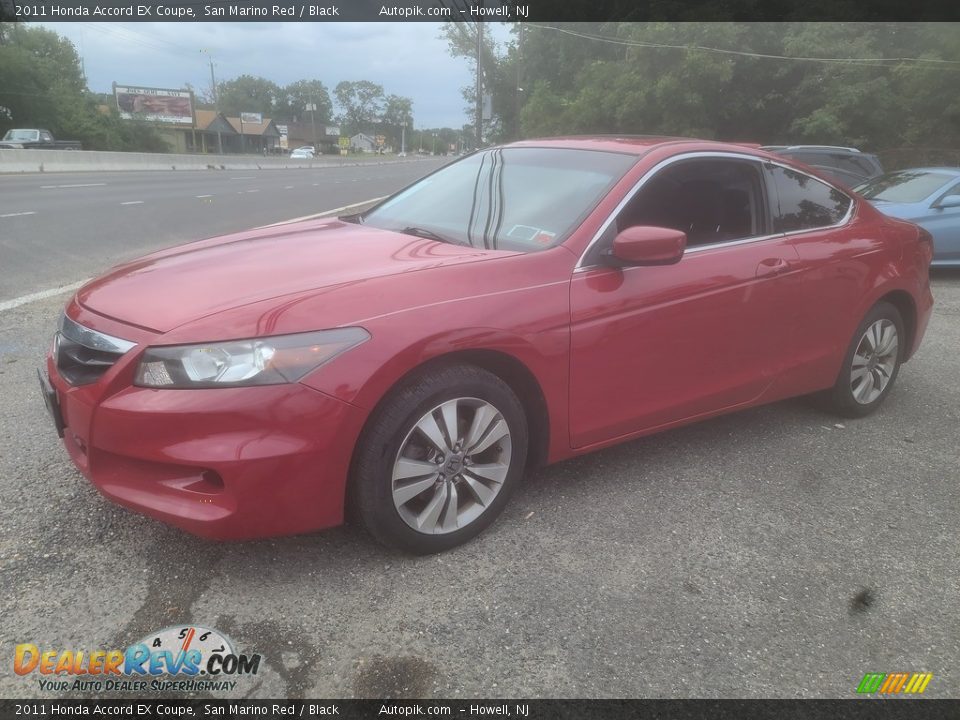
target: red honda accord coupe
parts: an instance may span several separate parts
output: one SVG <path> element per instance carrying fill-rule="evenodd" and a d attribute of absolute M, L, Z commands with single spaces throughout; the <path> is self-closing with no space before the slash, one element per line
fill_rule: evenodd
<path fill-rule="evenodd" d="M 882 215 L 858 196 L 789 161 L 743 146 L 681 139 L 600 137 L 527 141 L 481 151 L 444 167 L 358 216 L 297 223 L 196 242 L 122 265 L 83 287 L 66 307 L 40 384 L 71 459 L 105 496 L 133 509 L 211 539 L 237 539 L 312 531 L 340 524 L 351 507 L 377 540 L 418 554 L 446 550 L 477 535 L 500 514 L 525 470 L 710 416 L 817 391 L 842 415 L 863 416 L 878 408 L 922 339 L 933 305 L 927 276 L 933 244 L 924 229 Z"/>

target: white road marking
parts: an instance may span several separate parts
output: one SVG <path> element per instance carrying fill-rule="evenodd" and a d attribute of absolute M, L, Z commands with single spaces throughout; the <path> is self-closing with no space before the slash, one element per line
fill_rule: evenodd
<path fill-rule="evenodd" d="M 0 302 L 0 312 L 12 309 L 22 305 L 37 301 L 76 290 L 90 279 L 85 279 L 74 283 L 33 293 L 15 298 L 11 300 Z"/>
<path fill-rule="evenodd" d="M 41 186 L 41 189 L 75 188 L 92 187 L 106 186 L 108 183 L 87 183 L 85 184 L 71 184 L 55 185 Z"/>
<path fill-rule="evenodd" d="M 252 189 L 245 192 L 249 193 L 255 193 L 261 191 L 258 189 Z"/>
<path fill-rule="evenodd" d="M 242 180 L 255 179 L 255 176 L 242 176 L 240 177 L 234 177 L 228 178 L 231 180 Z"/>
<path fill-rule="evenodd" d="M 333 209 L 310 215 L 294 218 L 260 227 L 253 229 L 265 229 L 308 220 L 320 218 L 331 215 L 335 215 L 351 209 L 377 202 L 386 198 L 386 195 L 381 197 L 373 198 L 348 205 Z"/>
<path fill-rule="evenodd" d="M 295 187 L 293 186 L 285 186 L 284 189 L 292 189 Z"/>
<path fill-rule="evenodd" d="M 203 194 L 205 195 L 200 195 L 194 196 L 197 198 L 206 198 L 213 197 L 213 195 L 211 194 Z"/>
<path fill-rule="evenodd" d="M 0 218 L 14 217 L 34 215 L 37 213 L 34 211 L 27 211 L 25 212 L 18 212 L 12 213 L 0 214 Z"/>
<path fill-rule="evenodd" d="M 15 308 L 19 306 L 76 290 L 90 280 L 88 278 L 71 284 L 45 290 L 18 297 L 8 301 L 0 302 L 0 312 Z M 383 200 L 387 195 L 370 199 L 311 215 L 290 219 L 254 229 L 263 229 L 338 214 L 351 209 Z"/>
<path fill-rule="evenodd" d="M 142 204 L 145 202 L 143 201 L 128 201 L 126 202 L 122 202 L 121 205 L 135 205 Z"/>

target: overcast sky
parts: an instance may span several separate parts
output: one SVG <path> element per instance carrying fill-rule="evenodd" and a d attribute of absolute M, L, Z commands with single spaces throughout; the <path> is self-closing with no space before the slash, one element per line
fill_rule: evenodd
<path fill-rule="evenodd" d="M 218 82 L 246 74 L 262 76 L 281 85 L 302 79 L 320 79 L 331 91 L 341 80 L 368 80 L 381 84 L 386 92 L 412 98 L 416 127 L 460 127 L 467 121 L 460 89 L 472 82 L 472 62 L 450 57 L 445 40 L 439 40 L 440 24 L 417 22 L 370 23 L 250 23 L 246 22 L 158 23 L 72 23 L 42 23 L 72 41 L 84 59 L 89 88 L 96 92 L 112 92 L 112 83 L 170 88 L 178 88 L 189 82 L 197 91 L 209 89 L 210 77 L 207 50 L 213 55 Z M 501 40 L 509 36 L 505 27 L 488 23 L 485 27 Z"/>

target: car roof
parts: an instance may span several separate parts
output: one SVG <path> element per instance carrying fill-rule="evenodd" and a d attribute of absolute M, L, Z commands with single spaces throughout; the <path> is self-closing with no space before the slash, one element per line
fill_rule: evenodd
<path fill-rule="evenodd" d="M 947 174 L 949 175 L 960 176 L 960 167 L 940 166 L 942 167 L 931 167 L 905 168 L 891 171 L 885 174 L 894 174 L 906 172 L 925 172 Z"/>
<path fill-rule="evenodd" d="M 857 154 L 863 154 L 861 150 L 851 147 L 823 145 L 773 145 L 769 146 L 763 146 L 763 149 L 778 152 L 796 152 L 810 151 L 813 152 L 822 151 L 845 152 Z"/>
<path fill-rule="evenodd" d="M 742 143 L 722 142 L 680 137 L 643 135 L 593 135 L 591 136 L 571 136 L 531 139 L 511 143 L 505 147 L 551 147 L 569 149 L 590 150 L 623 153 L 640 156 L 658 147 L 675 146 L 681 151 L 686 145 L 692 150 L 714 150 L 732 152 L 755 151 L 759 150 L 759 145 L 750 143 Z M 764 157 L 765 152 L 755 152 Z"/>

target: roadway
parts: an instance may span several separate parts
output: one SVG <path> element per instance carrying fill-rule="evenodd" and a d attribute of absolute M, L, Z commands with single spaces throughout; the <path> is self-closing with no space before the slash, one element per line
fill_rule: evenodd
<path fill-rule="evenodd" d="M 221 171 L 73 173 L 0 175 L 0 303 L 32 292 L 85 279 L 114 264 L 158 248 L 320 212 L 391 193 L 447 161 L 439 158 L 378 165 L 327 166 L 308 169 Z"/>

